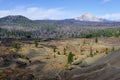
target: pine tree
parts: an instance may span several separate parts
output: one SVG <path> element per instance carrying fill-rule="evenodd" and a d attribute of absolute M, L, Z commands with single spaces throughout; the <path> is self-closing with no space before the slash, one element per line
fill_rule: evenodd
<path fill-rule="evenodd" d="M 68 64 L 71 64 L 73 61 L 73 56 L 74 56 L 71 51 L 68 56 Z"/>
<path fill-rule="evenodd" d="M 64 48 L 64 55 L 68 54 L 66 52 L 66 48 Z"/>
<path fill-rule="evenodd" d="M 95 43 L 98 43 L 98 38 L 96 36 L 95 41 Z"/>
<path fill-rule="evenodd" d="M 93 57 L 93 51 L 91 46 L 90 49 L 90 56 Z"/>
<path fill-rule="evenodd" d="M 36 49 L 38 46 L 38 40 L 35 40 L 34 42 Z"/>
<path fill-rule="evenodd" d="M 112 50 L 113 51 L 115 51 L 115 47 L 113 45 Z"/>
<path fill-rule="evenodd" d="M 105 54 L 108 54 L 108 48 L 105 49 Z"/>
<path fill-rule="evenodd" d="M 14 44 L 14 47 L 17 53 L 21 48 L 21 44 L 17 42 Z"/>

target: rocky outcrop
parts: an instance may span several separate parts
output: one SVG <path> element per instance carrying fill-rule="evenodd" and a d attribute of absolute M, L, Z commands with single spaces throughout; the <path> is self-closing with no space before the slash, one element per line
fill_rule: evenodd
<path fill-rule="evenodd" d="M 5 54 L 1 54 L 0 57 L 1 61 L 0 59 L 0 80 L 35 80 L 35 77 L 30 69 L 26 68 L 28 67 L 29 64 L 30 66 L 30 59 L 27 57 L 20 54 L 19 54 L 12 52 L 13 53 Z"/>
<path fill-rule="evenodd" d="M 23 67 L 28 66 L 26 65 L 30 63 L 30 59 L 27 57 L 22 55 L 22 58 L 21 55 L 13 52 L 14 53 L 5 54 L 1 54 L 0 57 L 1 61 L 0 59 L 0 69 L 1 67 L 5 68 L 3 67 L 8 67 L 12 65 L 13 64 L 17 65 L 19 67 Z"/>
<path fill-rule="evenodd" d="M 0 72 L 1 73 L 0 80 L 34 80 L 35 79 L 34 75 L 30 73 L 30 71 L 26 69 L 14 68 L 7 68 L 3 70 Z"/>

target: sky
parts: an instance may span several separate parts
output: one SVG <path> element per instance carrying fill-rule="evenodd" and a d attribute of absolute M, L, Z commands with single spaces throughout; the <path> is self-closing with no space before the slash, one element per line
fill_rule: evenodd
<path fill-rule="evenodd" d="M 22 15 L 29 18 L 34 20 L 41 19 L 63 19 L 74 18 L 86 13 L 88 13 L 100 18 L 103 18 L 113 20 L 120 20 L 120 0 L 0 0 L 0 17 L 2 17 L 10 15 Z"/>

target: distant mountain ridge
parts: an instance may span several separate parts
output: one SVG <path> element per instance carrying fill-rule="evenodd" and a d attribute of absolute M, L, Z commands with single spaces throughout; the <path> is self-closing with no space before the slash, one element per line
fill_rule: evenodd
<path fill-rule="evenodd" d="M 11 15 L 4 17 L 0 18 L 0 26 L 21 26 L 26 27 L 27 26 L 31 26 L 35 25 L 36 27 L 36 23 L 32 20 L 31 20 L 28 18 L 21 15 Z"/>
<path fill-rule="evenodd" d="M 7 23 L 16 22 L 31 22 L 31 20 L 25 17 L 20 15 L 15 16 L 9 15 L 11 16 L 5 16 L 7 17 L 0 18 L 0 22 L 9 22 Z"/>
<path fill-rule="evenodd" d="M 19 16 L 8 16 L 1 18 L 0 19 L 0 40 L 1 38 L 5 39 L 4 38 L 27 39 L 41 39 L 48 40 L 59 39 L 76 38 L 76 37 L 80 38 L 87 38 L 101 36 L 114 36 L 114 35 L 118 36 L 120 31 L 120 22 L 104 21 L 82 21 L 73 19 L 55 20 L 31 20 L 23 16 L 17 15 Z M 98 32 L 99 30 L 99 34 Z"/>
<path fill-rule="evenodd" d="M 29 27 L 33 26 L 32 27 L 36 26 L 38 27 L 44 24 L 49 25 L 55 25 L 70 26 L 74 26 L 72 27 L 79 26 L 79 27 L 83 26 L 81 27 L 86 26 L 95 26 L 93 27 L 98 26 L 102 26 L 106 27 L 111 26 L 115 27 L 113 26 L 119 26 L 120 28 L 120 22 L 116 22 L 103 19 L 97 18 L 93 16 L 92 16 L 89 14 L 83 14 L 85 15 L 81 15 L 80 17 L 70 19 L 58 20 L 31 20 L 23 16 L 19 15 L 11 16 L 13 15 L 9 16 L 8 16 L 0 18 L 0 26 L 10 25 L 11 26 L 15 26 L 13 25 L 18 26 Z"/>

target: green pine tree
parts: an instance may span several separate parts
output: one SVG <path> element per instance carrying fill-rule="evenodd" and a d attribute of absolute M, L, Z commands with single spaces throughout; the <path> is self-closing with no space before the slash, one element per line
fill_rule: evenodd
<path fill-rule="evenodd" d="M 74 56 L 72 52 L 70 52 L 68 56 L 68 62 L 66 63 L 71 64 L 73 61 L 73 56 Z"/>
<path fill-rule="evenodd" d="M 96 36 L 95 41 L 95 43 L 98 43 L 98 38 Z"/>
<path fill-rule="evenodd" d="M 93 57 L 93 51 L 91 46 L 90 49 L 90 56 Z"/>
<path fill-rule="evenodd" d="M 38 40 L 35 40 L 34 42 L 36 49 L 38 46 Z"/>

